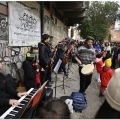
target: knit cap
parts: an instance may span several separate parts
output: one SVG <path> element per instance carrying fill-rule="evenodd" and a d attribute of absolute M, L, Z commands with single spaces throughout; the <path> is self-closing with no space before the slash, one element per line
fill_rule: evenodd
<path fill-rule="evenodd" d="M 105 92 L 105 97 L 109 105 L 114 109 L 120 112 L 120 68 L 116 69 L 114 72 L 114 76 L 113 76 L 108 84 L 108 85 Z"/>

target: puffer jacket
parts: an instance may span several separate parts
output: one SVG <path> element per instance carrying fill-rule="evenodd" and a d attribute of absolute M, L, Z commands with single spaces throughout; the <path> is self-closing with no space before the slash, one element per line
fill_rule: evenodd
<path fill-rule="evenodd" d="M 39 52 L 39 62 L 40 66 L 44 68 L 45 69 L 47 65 L 51 64 L 50 63 L 50 56 L 48 44 L 44 42 L 45 43 L 41 42 L 39 44 L 38 42 Z"/>
<path fill-rule="evenodd" d="M 114 74 L 111 68 L 110 70 L 110 67 L 104 66 L 100 73 L 101 83 L 101 85 L 106 86 L 108 85 L 108 83 Z"/>

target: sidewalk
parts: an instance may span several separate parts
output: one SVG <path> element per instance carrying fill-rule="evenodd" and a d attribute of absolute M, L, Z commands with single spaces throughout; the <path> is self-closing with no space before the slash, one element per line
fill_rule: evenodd
<path fill-rule="evenodd" d="M 96 78 L 97 74 L 96 75 L 96 71 L 95 69 L 93 75 L 92 79 L 92 83 L 91 84 L 86 91 L 86 97 L 88 104 L 87 108 L 81 113 L 79 112 L 75 112 L 71 114 L 71 118 L 74 119 L 94 119 L 94 117 L 97 111 L 101 105 L 104 100 L 104 98 L 100 98 L 98 97 L 99 93 L 99 89 L 100 83 L 96 82 Z M 73 63 L 71 68 L 70 69 L 71 71 L 69 73 L 68 79 L 65 79 L 65 85 L 69 86 L 71 88 L 65 87 L 65 89 L 62 88 L 62 86 L 61 87 L 57 87 L 56 90 L 56 97 L 59 98 L 62 96 L 70 96 L 72 92 L 78 92 L 79 90 L 79 80 L 78 65 L 75 63 Z M 57 81 L 57 86 L 64 84 L 63 83 L 63 74 L 58 74 L 57 77 L 58 78 Z M 53 97 L 55 97 L 55 84 L 56 83 L 52 84 L 53 92 Z M 52 73 L 52 80 L 55 80 L 55 75 L 56 74 Z M 65 95 L 64 93 L 65 91 Z"/>

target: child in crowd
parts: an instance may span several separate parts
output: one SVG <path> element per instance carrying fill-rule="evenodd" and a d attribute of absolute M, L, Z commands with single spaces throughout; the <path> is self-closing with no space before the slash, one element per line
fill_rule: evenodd
<path fill-rule="evenodd" d="M 104 65 L 103 61 L 102 60 L 102 54 L 100 53 L 99 52 L 96 56 L 96 69 L 98 74 L 97 78 L 97 82 L 101 82 L 100 75 L 100 71 L 101 73 L 102 68 Z"/>
<path fill-rule="evenodd" d="M 110 54 L 106 54 L 106 57 L 104 59 L 105 67 L 104 65 L 100 73 L 101 82 L 100 91 L 99 97 L 103 97 L 104 96 L 103 93 L 109 82 L 113 75 L 113 72 L 111 68 L 110 68 L 112 64 L 111 65 L 112 60 L 111 59 L 111 55 Z"/>

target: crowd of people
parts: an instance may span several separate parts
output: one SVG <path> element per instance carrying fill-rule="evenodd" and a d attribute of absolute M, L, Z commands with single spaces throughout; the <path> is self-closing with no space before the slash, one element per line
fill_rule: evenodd
<path fill-rule="evenodd" d="M 100 81 L 100 92 L 99 97 L 104 97 L 105 95 L 106 100 L 100 108 L 95 117 L 96 118 L 120 118 L 120 99 L 118 89 L 119 91 L 119 82 L 120 84 L 119 76 L 120 68 L 118 68 L 120 64 L 119 62 L 120 58 L 120 44 L 114 43 L 104 43 L 96 42 L 93 37 L 89 36 L 86 38 L 85 42 L 81 42 L 67 38 L 61 41 L 55 46 L 52 45 L 54 38 L 54 37 L 47 34 L 43 34 L 42 37 L 41 42 L 38 43 L 38 45 L 31 45 L 31 47 L 30 51 L 27 51 L 25 60 L 23 63 L 22 67 L 24 71 L 24 84 L 27 91 L 31 88 L 38 88 L 46 82 L 44 81 L 48 81 L 47 86 L 50 87 L 53 82 L 51 78 L 51 74 L 53 70 L 53 69 L 60 58 L 62 62 L 60 68 L 59 67 L 59 72 L 63 72 L 65 76 L 68 76 L 68 74 L 65 67 L 68 62 L 69 59 L 73 59 L 76 60 L 79 66 L 80 84 L 79 90 L 77 90 L 85 95 L 86 95 L 86 91 L 89 86 L 91 83 L 93 73 L 92 73 L 88 75 L 84 75 L 81 71 L 83 67 L 83 65 L 91 64 L 96 66 L 96 69 L 98 74 L 97 78 L 96 78 L 99 83 Z M 15 89 L 13 89 L 9 82 L 1 72 L 0 74 L 0 115 L 2 115 L 10 106 L 11 105 L 19 105 L 18 98 L 22 96 L 27 94 L 26 92 L 22 93 L 18 93 Z M 63 119 L 67 118 L 68 120 L 70 117 L 70 112 L 67 105 L 62 101 L 60 100 L 52 100 L 47 103 L 44 107 L 44 108 L 40 110 L 42 114 L 38 115 L 39 118 L 44 119 L 54 118 Z M 3 59 L 1 57 L 0 59 L 0 70 L 1 70 L 4 63 Z M 36 80 L 38 73 L 40 74 L 39 79 L 37 82 Z M 107 109 L 111 114 L 112 115 L 107 115 Z M 116 69 L 114 74 L 113 69 Z"/>

